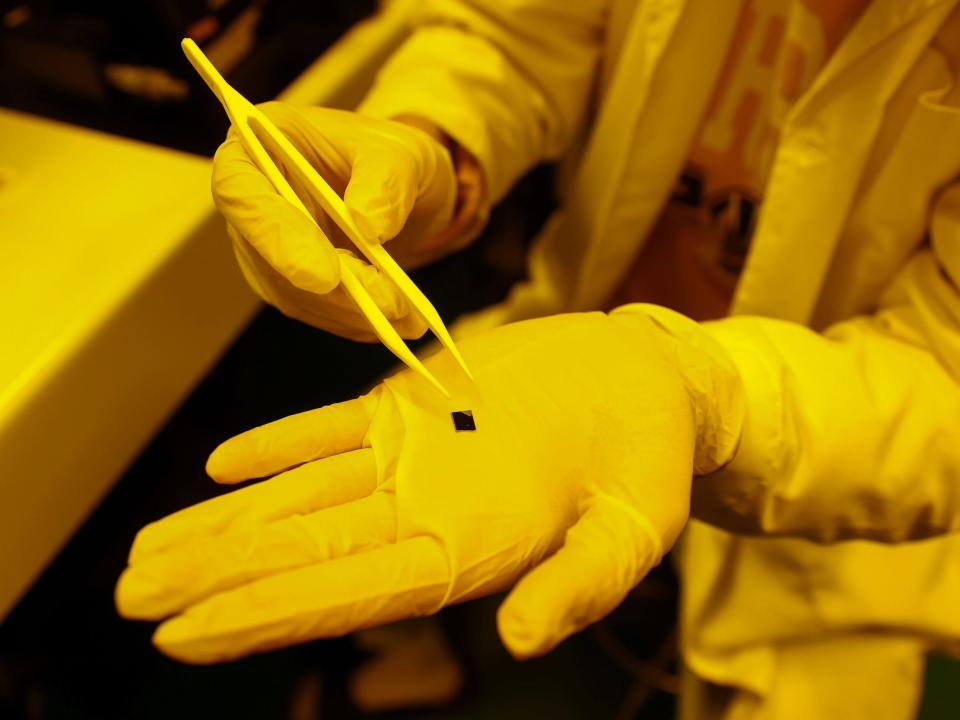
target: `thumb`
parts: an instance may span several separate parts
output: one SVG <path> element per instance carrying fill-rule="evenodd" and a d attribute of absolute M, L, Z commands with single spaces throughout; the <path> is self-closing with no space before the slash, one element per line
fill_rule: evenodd
<path fill-rule="evenodd" d="M 215 204 L 230 225 L 275 270 L 292 284 L 305 291 L 323 294 L 330 292 L 339 282 L 339 259 L 331 243 L 311 218 L 281 197 L 248 156 L 236 136 L 232 133 L 217 151 L 213 161 L 212 191 Z"/>
<path fill-rule="evenodd" d="M 662 559 L 662 543 L 647 519 L 631 508 L 610 497 L 594 497 L 577 523 L 567 532 L 564 544 L 557 552 L 522 578 L 498 610 L 498 629 L 504 645 L 515 658 L 523 659 L 544 654 L 572 634 L 597 621 L 613 610 L 633 587 Z"/>
<path fill-rule="evenodd" d="M 381 145 L 377 153 L 361 152 L 354 160 L 349 181 L 344 194 L 344 201 L 358 227 L 367 239 L 381 244 L 395 237 L 404 226 L 416 202 L 419 192 L 419 173 L 414 158 L 405 156 L 401 153 L 386 151 Z"/>

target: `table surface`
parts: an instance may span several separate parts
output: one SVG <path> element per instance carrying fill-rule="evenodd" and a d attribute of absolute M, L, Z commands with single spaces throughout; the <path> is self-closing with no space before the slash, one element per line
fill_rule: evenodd
<path fill-rule="evenodd" d="M 9 111 L 0 111 L 0 328 L 3 351 L 0 355 L 0 617 L 44 566 L 162 422 L 247 321 L 258 304 L 237 271 L 221 221 L 216 218 L 209 191 L 210 160 Z"/>
<path fill-rule="evenodd" d="M 0 109 L 0 442 L 0 621 L 184 398 L 261 306 L 241 277 L 209 192 L 211 160 Z M 354 26 L 279 96 L 286 101 L 352 108 L 369 86 L 384 59 L 404 39 L 419 8 L 416 0 L 389 0 L 377 15 Z"/>
<path fill-rule="evenodd" d="M 33 389 L 83 342 L 91 330 L 113 311 L 118 297 L 128 296 L 211 211 L 208 160 L 9 111 L 0 111 L 0 137 L 5 138 L 0 154 L 0 252 L 0 286 L 4 298 L 0 306 L 0 327 L 6 340 L 0 362 L 0 423 L 9 420 L 11 406 L 28 400 Z"/>

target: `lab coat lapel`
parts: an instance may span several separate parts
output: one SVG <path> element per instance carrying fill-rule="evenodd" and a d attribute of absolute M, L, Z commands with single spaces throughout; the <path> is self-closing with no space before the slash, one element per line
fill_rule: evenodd
<path fill-rule="evenodd" d="M 567 303 L 570 310 L 600 308 L 642 246 L 681 167 L 711 91 L 737 17 L 740 0 L 686 0 L 682 2 L 643 2 L 637 9 L 581 170 L 567 216 L 567 225 L 558 235 L 571 244 L 564 265 L 577 271 Z"/>
<path fill-rule="evenodd" d="M 732 314 L 755 314 L 771 316 L 806 324 L 809 319 L 858 183 L 864 164 L 881 122 L 885 103 L 958 0 L 876 0 L 867 10 L 805 94 L 799 99 L 786 118 L 752 248 L 733 303 Z"/>
<path fill-rule="evenodd" d="M 551 246 L 543 252 L 541 270 L 559 292 L 562 309 L 570 310 L 582 304 L 578 299 L 583 290 L 585 274 L 589 269 L 595 252 L 606 234 L 607 220 L 613 212 L 617 193 L 628 170 L 629 153 L 627 148 L 641 113 L 648 104 L 653 75 L 672 36 L 687 0 L 658 0 L 640 4 L 633 13 L 624 45 L 586 147 L 560 226 L 551 238 Z M 536 254 L 532 259 L 534 266 L 539 263 Z"/>
<path fill-rule="evenodd" d="M 630 19 L 622 35 L 611 39 L 611 50 L 618 53 L 612 70 L 601 81 L 598 111 L 570 184 L 566 189 L 563 210 L 552 216 L 532 245 L 529 260 L 529 280 L 514 287 L 507 301 L 456 326 L 459 337 L 493 325 L 540 316 L 583 309 L 598 309 L 613 288 L 609 272 L 595 273 L 597 266 L 608 270 L 618 257 L 628 258 L 620 264 L 626 265 L 642 243 L 646 228 L 656 215 L 655 198 L 661 190 L 667 193 L 669 182 L 664 180 L 663 163 L 648 162 L 656 171 L 646 174 L 647 197 L 637 202 L 623 201 L 623 186 L 637 175 L 634 140 L 641 117 L 655 115 L 661 98 L 651 96 L 652 82 L 677 28 L 678 22 L 689 5 L 710 3 L 715 0 L 647 0 L 632 7 L 617 6 L 615 16 Z M 673 151 L 682 140 L 675 131 L 646 139 L 647 145 L 663 153 L 663 147 Z M 641 218 L 624 233 L 625 216 Z M 701 56 L 695 48 L 687 48 L 692 63 Z"/>

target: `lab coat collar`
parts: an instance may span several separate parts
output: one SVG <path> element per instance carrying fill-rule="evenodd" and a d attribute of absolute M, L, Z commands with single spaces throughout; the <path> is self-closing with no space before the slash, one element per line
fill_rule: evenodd
<path fill-rule="evenodd" d="M 765 315 L 808 325 L 885 108 L 885 104 L 958 0 L 874 0 L 809 89 L 792 108 L 785 121 L 752 246 L 734 298 L 731 314 Z"/>
<path fill-rule="evenodd" d="M 789 114 L 787 122 L 801 122 L 815 112 L 819 104 L 836 84 L 844 79 L 845 75 L 881 43 L 926 13 L 940 6 L 956 4 L 956 0 L 874 0 L 865 10 L 855 25 L 832 54 L 823 70 L 816 77 L 812 85 L 797 101 Z"/>

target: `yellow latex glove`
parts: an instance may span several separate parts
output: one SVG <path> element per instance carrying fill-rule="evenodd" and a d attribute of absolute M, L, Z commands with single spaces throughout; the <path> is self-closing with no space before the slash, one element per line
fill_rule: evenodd
<path fill-rule="evenodd" d="M 410 338 L 422 336 L 427 327 L 391 282 L 354 253 L 352 245 L 319 207 L 312 204 L 293 176 L 286 177 L 321 226 L 319 230 L 302 212 L 281 198 L 246 153 L 232 128 L 214 157 L 212 186 L 215 203 L 226 219 L 238 260 L 249 283 L 263 298 L 289 316 L 355 340 L 373 341 L 377 339 L 339 283 L 338 253 L 402 336 Z M 390 241 L 390 253 L 402 266 L 413 267 L 433 259 L 444 251 L 457 197 L 457 180 L 448 148 L 424 130 L 405 123 L 363 116 L 352 112 L 271 102 L 259 106 L 342 198 L 364 236 L 381 243 Z"/>
<path fill-rule="evenodd" d="M 270 479 L 176 513 L 140 530 L 117 588 L 117 607 L 124 617 L 155 620 L 174 616 L 159 627 L 153 641 L 164 653 L 187 662 L 208 663 L 418 615 L 517 584 L 498 612 L 499 629 L 505 645 L 517 658 L 538 655 L 613 609 L 671 547 L 688 518 L 692 474 L 711 470 L 730 458 L 739 434 L 739 380 L 720 349 L 678 336 L 644 314 L 559 316 L 510 325 L 463 342 L 461 348 L 478 381 L 472 386 L 445 351 L 426 363 L 454 394 L 446 400 L 417 375 L 404 370 L 362 398 L 290 417 L 247 432 L 222 444 L 209 458 L 208 473 L 223 484 L 277 474 Z M 472 410 L 477 430 L 456 432 L 451 411 Z"/>

